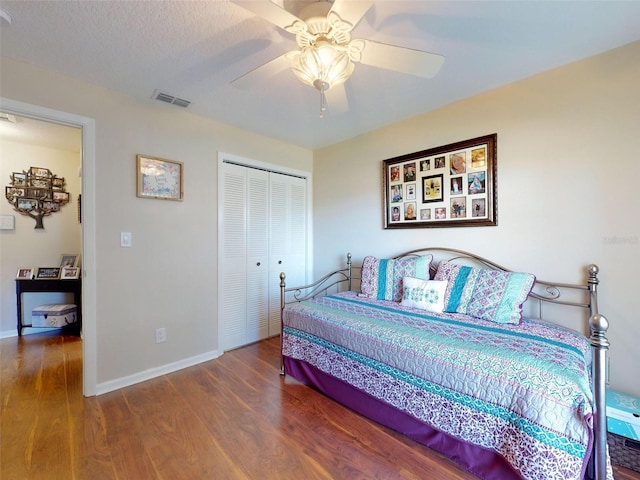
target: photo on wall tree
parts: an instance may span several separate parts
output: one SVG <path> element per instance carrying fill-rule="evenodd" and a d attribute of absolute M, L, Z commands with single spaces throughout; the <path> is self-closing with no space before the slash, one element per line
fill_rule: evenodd
<path fill-rule="evenodd" d="M 465 226 L 497 226 L 497 133 L 388 159 L 383 161 L 384 229 L 403 228 Z"/>
<path fill-rule="evenodd" d="M 23 215 L 33 218 L 36 222 L 35 229 L 44 229 L 43 218 L 57 212 L 70 201 L 70 193 L 65 190 L 66 183 L 64 177 L 59 177 L 47 168 L 31 166 L 28 170 L 20 172 L 13 172 L 10 178 L 10 183 L 5 188 L 5 194 L 6 198 L 16 211 Z"/>

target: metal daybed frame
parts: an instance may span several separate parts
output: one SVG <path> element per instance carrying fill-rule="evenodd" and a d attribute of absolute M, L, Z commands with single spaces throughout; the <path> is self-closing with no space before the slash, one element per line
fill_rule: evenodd
<path fill-rule="evenodd" d="M 535 317 L 541 318 L 544 303 L 569 306 L 589 310 L 589 338 L 592 349 L 592 358 L 591 379 L 594 398 L 594 437 L 592 453 L 587 475 L 594 480 L 603 480 L 607 478 L 607 430 L 605 396 L 606 366 L 606 352 L 610 345 L 606 335 L 609 325 L 608 320 L 598 312 L 597 292 L 599 267 L 591 263 L 587 268 L 587 279 L 585 284 L 570 284 L 544 281 L 537 279 L 528 299 L 538 303 L 538 312 Z M 280 273 L 280 287 L 281 321 L 286 304 L 304 301 L 335 291 L 352 290 L 352 280 L 359 278 L 352 276 L 352 255 L 347 253 L 347 267 L 329 273 L 313 283 L 302 286 L 286 287 L 285 273 Z M 510 270 L 480 256 L 461 250 L 443 247 L 435 247 L 411 250 L 393 258 L 430 253 L 434 254 L 434 261 L 431 266 L 432 277 L 437 267 L 437 263 L 442 260 L 454 261 L 509 272 Z M 583 295 L 584 301 L 563 298 L 573 294 Z M 281 375 L 285 375 L 284 357 L 281 357 Z M 283 337 L 281 330 L 281 342 Z"/>

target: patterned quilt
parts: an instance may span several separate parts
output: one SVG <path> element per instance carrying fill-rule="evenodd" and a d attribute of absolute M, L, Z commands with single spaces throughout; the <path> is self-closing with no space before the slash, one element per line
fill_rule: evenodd
<path fill-rule="evenodd" d="M 503 325 L 458 314 L 438 314 L 405 307 L 397 303 L 363 298 L 351 291 L 287 306 L 284 315 L 283 354 L 311 365 L 460 440 L 496 451 L 525 479 L 582 479 L 592 439 L 592 396 L 589 377 L 590 345 L 582 335 L 562 327 L 537 320 L 524 320 L 520 325 Z"/>

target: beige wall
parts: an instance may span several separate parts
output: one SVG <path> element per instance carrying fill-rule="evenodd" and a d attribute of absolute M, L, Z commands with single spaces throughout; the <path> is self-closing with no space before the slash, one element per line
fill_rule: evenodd
<path fill-rule="evenodd" d="M 70 202 L 62 207 L 59 211 L 43 219 L 44 229 L 35 229 L 35 220 L 13 210 L 12 205 L 3 198 L 0 202 L 0 214 L 15 216 L 15 230 L 0 230 L 0 337 L 16 335 L 16 312 L 15 279 L 18 268 L 57 266 L 63 253 L 76 254 L 81 253 L 81 230 L 77 214 L 77 202 L 81 187 L 79 174 L 80 158 L 78 153 L 0 139 L 0 178 L 3 192 L 13 172 L 28 171 L 31 166 L 47 168 L 59 177 L 65 178 L 65 190 L 70 193 Z M 48 303 L 73 303 L 73 295 L 40 293 L 40 294 L 23 294 L 23 307 L 24 321 L 30 324 L 30 313 L 35 306 Z M 28 333 L 30 329 L 25 329 L 24 333 Z"/>
<path fill-rule="evenodd" d="M 217 151 L 221 151 L 299 170 L 314 170 L 314 223 L 315 265 L 318 273 L 341 263 L 346 251 L 352 251 L 356 262 L 368 254 L 385 255 L 424 245 L 453 246 L 471 250 L 515 269 L 532 271 L 542 278 L 570 282 L 583 281 L 585 264 L 596 262 L 601 268 L 600 308 L 611 319 L 611 382 L 614 387 L 640 396 L 638 377 L 640 326 L 635 317 L 640 306 L 634 288 L 640 260 L 640 236 L 634 180 L 640 178 L 637 158 L 640 126 L 640 64 L 640 42 L 473 98 L 314 153 L 192 115 L 187 111 L 149 101 L 141 101 L 2 57 L 0 73 L 0 96 L 96 119 L 96 272 L 97 296 L 97 379 L 102 384 L 217 350 L 216 292 L 217 288 Z M 498 227 L 488 227 L 386 231 L 382 229 L 381 160 L 494 132 L 498 132 Z M 185 202 L 167 202 L 135 198 L 135 156 L 138 152 L 185 162 Z M 119 232 L 133 231 L 133 249 L 119 248 Z M 154 343 L 155 328 L 167 327 L 168 342 L 158 345 Z"/>
<path fill-rule="evenodd" d="M 96 263 L 95 272 L 86 272 L 97 286 L 96 311 L 95 325 L 97 337 L 97 384 L 104 385 L 145 372 L 152 375 L 166 365 L 179 363 L 192 358 L 203 358 L 217 351 L 217 156 L 219 151 L 299 170 L 311 171 L 313 152 L 192 115 L 187 111 L 151 100 L 139 100 L 3 57 L 0 72 L 0 97 L 95 119 L 95 207 Z M 184 202 L 177 202 L 136 198 L 135 158 L 138 153 L 184 162 Z M 119 248 L 121 231 L 133 232 L 133 248 Z M 155 345 L 155 330 L 161 327 L 167 328 L 167 342 Z"/>
<path fill-rule="evenodd" d="M 532 272 L 546 280 L 580 282 L 585 279 L 584 266 L 594 262 L 601 268 L 600 311 L 610 319 L 610 380 L 613 387 L 640 396 L 640 335 L 638 281 L 640 266 L 640 218 L 635 184 L 640 178 L 640 61 L 640 42 L 444 107 L 441 109 L 314 153 L 314 239 L 316 268 L 338 266 L 348 250 L 358 262 L 366 255 L 391 255 L 420 246 L 449 246 L 472 251 L 511 268 Z M 492 133 L 498 133 L 498 227 L 386 230 L 382 229 L 381 160 Z"/>

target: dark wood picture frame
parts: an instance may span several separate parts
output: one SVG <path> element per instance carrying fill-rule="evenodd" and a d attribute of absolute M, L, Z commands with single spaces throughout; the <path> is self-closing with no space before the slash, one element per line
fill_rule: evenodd
<path fill-rule="evenodd" d="M 59 279 L 61 270 L 61 267 L 38 267 L 35 277 L 37 279 L 45 279 L 49 280 L 54 279 Z"/>
<path fill-rule="evenodd" d="M 384 229 L 409 228 L 476 226 L 497 226 L 497 133 L 492 134 L 396 157 L 382 161 L 383 196 Z M 402 212 L 406 211 L 404 198 L 399 199 L 394 193 L 405 191 L 408 183 L 417 183 L 417 200 L 411 200 L 417 204 L 415 215 L 406 218 Z M 410 172 L 409 178 L 401 172 Z"/>

